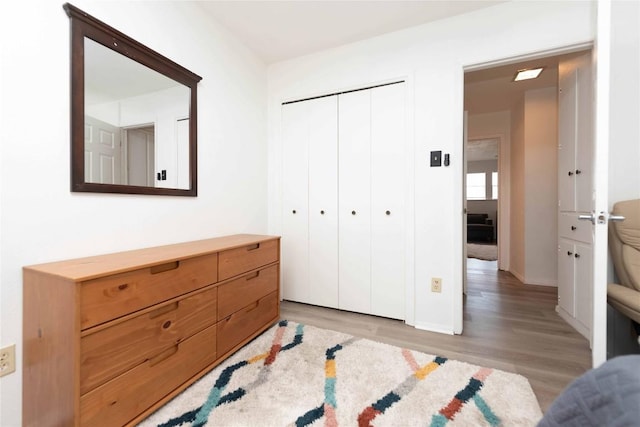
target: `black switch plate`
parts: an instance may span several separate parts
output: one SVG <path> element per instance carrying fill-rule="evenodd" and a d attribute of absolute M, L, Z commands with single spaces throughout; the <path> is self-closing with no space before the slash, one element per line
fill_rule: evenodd
<path fill-rule="evenodd" d="M 442 152 L 440 151 L 431 151 L 430 154 L 430 166 L 433 167 L 440 167 L 442 162 Z"/>

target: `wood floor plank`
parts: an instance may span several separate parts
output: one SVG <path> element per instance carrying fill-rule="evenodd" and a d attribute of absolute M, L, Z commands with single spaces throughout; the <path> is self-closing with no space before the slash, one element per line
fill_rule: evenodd
<path fill-rule="evenodd" d="M 591 367 L 591 354 L 588 341 L 561 319 L 554 310 L 558 300 L 556 287 L 524 285 L 510 273 L 497 270 L 495 262 L 468 260 L 468 289 L 464 301 L 464 333 L 455 336 L 419 330 L 396 320 L 285 301 L 281 304 L 281 318 L 290 320 L 419 351 L 516 373 L 527 377 L 544 411 L 570 382 Z"/>

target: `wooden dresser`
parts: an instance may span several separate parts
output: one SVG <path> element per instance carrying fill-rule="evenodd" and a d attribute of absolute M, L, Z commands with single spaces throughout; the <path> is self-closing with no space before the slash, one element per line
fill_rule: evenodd
<path fill-rule="evenodd" d="M 279 319 L 279 264 L 280 242 L 278 236 L 235 235 L 211 239 L 31 266 L 23 268 L 24 289 L 23 426 L 110 426 L 133 425 L 161 406 Z"/>

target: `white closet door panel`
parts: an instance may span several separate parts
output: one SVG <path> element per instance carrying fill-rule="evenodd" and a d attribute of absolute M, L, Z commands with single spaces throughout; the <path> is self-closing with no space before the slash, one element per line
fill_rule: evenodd
<path fill-rule="evenodd" d="M 372 89 L 371 96 L 371 196 L 372 203 L 371 223 L 371 313 L 382 316 L 403 319 L 404 315 L 404 190 L 405 139 L 404 84 L 396 84 Z"/>
<path fill-rule="evenodd" d="M 339 308 L 358 312 L 369 313 L 371 308 L 370 280 L 371 276 L 371 222 L 370 179 L 371 167 L 370 160 L 371 128 L 370 105 L 370 90 L 364 90 L 345 94 L 339 96 L 339 114 L 338 118 L 339 136 L 339 252 Z"/>
<path fill-rule="evenodd" d="M 309 140 L 309 294 L 309 303 L 334 308 L 338 308 L 338 134 L 337 95 L 304 102 L 308 104 Z"/>
<path fill-rule="evenodd" d="M 558 157 L 558 185 L 559 211 L 575 211 L 575 167 L 576 161 L 575 154 L 577 130 L 576 129 L 576 112 L 578 99 L 576 86 L 577 78 L 577 72 L 571 62 L 567 63 L 559 63 L 559 79 L 558 142 L 559 146 Z"/>
<path fill-rule="evenodd" d="M 575 281 L 574 264 L 574 257 L 575 251 L 573 243 L 560 239 L 558 253 L 558 305 L 571 316 L 575 316 L 575 294 L 574 285 Z"/>
<path fill-rule="evenodd" d="M 578 257 L 574 255 L 575 265 L 575 318 L 590 331 L 591 330 L 592 300 L 592 291 L 590 285 L 592 282 L 592 246 L 578 243 L 575 246 L 575 253 Z"/>
<path fill-rule="evenodd" d="M 592 200 L 593 182 L 593 158 L 594 154 L 593 141 L 593 113 L 594 105 L 592 92 L 594 85 L 591 70 L 591 52 L 582 55 L 578 60 L 577 79 L 577 97 L 576 114 L 577 118 L 576 141 L 577 147 L 576 151 L 575 182 L 576 211 L 581 212 L 590 212 Z"/>
<path fill-rule="evenodd" d="M 281 254 L 282 258 L 281 267 L 284 299 L 302 302 L 308 302 L 309 292 L 309 283 L 308 224 L 308 140 L 307 107 L 304 102 L 282 105 L 283 178 L 283 221 L 281 245 Z"/>

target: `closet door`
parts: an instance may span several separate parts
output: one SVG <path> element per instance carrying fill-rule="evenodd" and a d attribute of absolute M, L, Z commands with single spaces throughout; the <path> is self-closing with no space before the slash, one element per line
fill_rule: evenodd
<path fill-rule="evenodd" d="M 339 309 L 367 313 L 371 312 L 371 171 L 371 121 L 370 110 L 371 90 L 363 90 L 339 95 L 339 113 L 338 117 L 339 139 L 339 243 Z"/>
<path fill-rule="evenodd" d="M 405 144 L 404 84 L 400 83 L 371 89 L 371 278 L 371 314 L 400 319 L 404 319 L 404 200 L 405 182 L 404 178 Z"/>
<path fill-rule="evenodd" d="M 281 252 L 282 261 L 281 268 L 284 299 L 302 302 L 309 302 L 309 261 L 308 240 L 309 236 L 308 211 L 308 141 L 307 106 L 304 102 L 282 105 L 283 179 L 283 200 Z"/>
<path fill-rule="evenodd" d="M 309 303 L 334 308 L 338 308 L 338 126 L 337 95 L 303 102 L 307 105 L 309 159 L 308 163 L 309 213 Z"/>
<path fill-rule="evenodd" d="M 594 151 L 593 144 L 593 96 L 592 92 L 594 86 L 591 69 L 591 53 L 587 53 L 577 58 L 577 77 L 576 86 L 577 94 L 576 117 L 576 152 L 575 175 L 575 187 L 576 203 L 575 210 L 579 212 L 590 212 L 592 199 L 593 185 L 593 155 Z"/>
<path fill-rule="evenodd" d="M 574 264 L 575 249 L 573 243 L 564 239 L 560 239 L 558 247 L 558 303 L 559 307 L 571 316 L 575 316 L 575 268 Z"/>
<path fill-rule="evenodd" d="M 558 188 L 559 212 L 575 211 L 576 206 L 575 183 L 576 155 L 576 139 L 577 135 L 576 112 L 578 102 L 577 91 L 577 70 L 570 64 L 560 62 L 559 67 L 558 130 Z"/>

